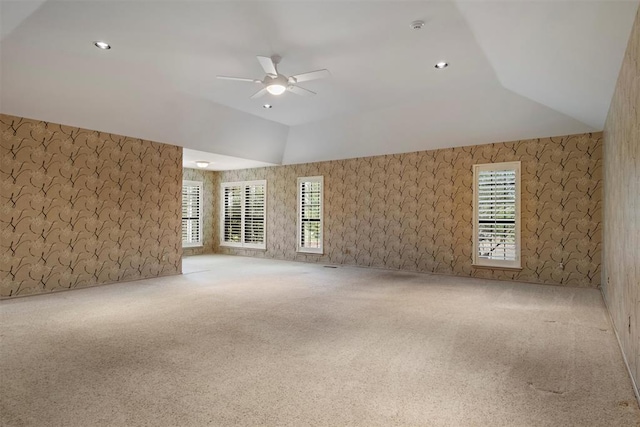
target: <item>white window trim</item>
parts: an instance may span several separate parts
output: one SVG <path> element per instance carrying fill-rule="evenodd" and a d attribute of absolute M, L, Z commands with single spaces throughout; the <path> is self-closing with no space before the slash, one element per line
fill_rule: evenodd
<path fill-rule="evenodd" d="M 246 249 L 266 250 L 267 234 L 267 180 L 254 180 L 252 181 L 247 181 L 227 182 L 221 183 L 221 194 L 220 229 L 220 246 L 225 247 L 234 247 Z M 264 239 L 263 243 L 244 243 L 245 229 L 245 195 L 246 187 L 251 185 L 263 185 L 265 197 L 264 206 Z M 242 187 L 241 208 L 241 242 L 226 242 L 224 239 L 224 216 L 225 202 L 224 198 L 225 194 L 224 189 L 227 187 L 234 187 L 238 186 Z"/>
<path fill-rule="evenodd" d="M 198 217 L 199 226 L 198 227 L 199 232 L 199 236 L 198 242 L 192 242 L 188 243 L 182 242 L 182 248 L 188 248 L 203 247 L 203 218 L 203 182 L 199 181 L 195 181 L 183 180 L 182 186 L 195 186 L 199 187 Z"/>
<path fill-rule="evenodd" d="M 473 165 L 473 250 L 472 265 L 478 267 L 485 267 L 511 269 L 521 269 L 521 212 L 520 208 L 521 188 L 521 161 L 515 161 L 513 162 L 508 162 Z M 488 260 L 478 257 L 478 176 L 480 171 L 495 171 L 498 170 L 516 170 L 516 186 L 515 184 L 516 198 L 515 233 L 516 235 L 516 259 L 512 261 L 500 260 Z"/>
<path fill-rule="evenodd" d="M 324 242 L 324 180 L 324 176 L 315 176 L 311 177 L 299 177 L 297 180 L 298 206 L 298 223 L 296 236 L 297 238 L 297 252 L 304 253 L 319 254 L 323 254 Z M 301 246 L 302 220 L 302 199 L 301 184 L 304 182 L 320 182 L 320 188 L 320 248 L 307 248 Z"/>

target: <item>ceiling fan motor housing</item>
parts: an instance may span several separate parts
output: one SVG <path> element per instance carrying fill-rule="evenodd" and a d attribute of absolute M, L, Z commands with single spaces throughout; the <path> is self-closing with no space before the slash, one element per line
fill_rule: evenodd
<path fill-rule="evenodd" d="M 281 75 L 275 76 L 277 77 L 273 77 L 266 75 L 263 81 L 263 82 L 265 86 L 278 85 L 287 86 L 289 82 L 287 78 L 285 76 Z"/>

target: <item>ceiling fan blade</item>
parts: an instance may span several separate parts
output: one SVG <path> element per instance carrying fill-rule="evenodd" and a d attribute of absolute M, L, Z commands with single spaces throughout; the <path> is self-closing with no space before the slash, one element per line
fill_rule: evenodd
<path fill-rule="evenodd" d="M 287 88 L 289 91 L 297 95 L 304 96 L 312 96 L 316 94 L 316 93 L 307 89 L 298 86 L 290 85 Z"/>
<path fill-rule="evenodd" d="M 264 88 L 263 88 L 251 96 L 250 98 L 253 99 L 259 98 L 263 96 L 267 93 L 267 90 L 265 86 Z"/>
<path fill-rule="evenodd" d="M 227 76 L 223 76 L 217 75 L 216 78 L 224 80 L 243 81 L 258 83 L 262 82 L 261 81 L 256 79 L 247 78 L 233 77 Z"/>
<path fill-rule="evenodd" d="M 276 67 L 272 59 L 268 57 L 261 56 L 257 56 L 257 58 L 266 74 L 273 76 L 277 76 L 278 74 Z"/>
<path fill-rule="evenodd" d="M 297 83 L 329 77 L 332 74 L 326 69 L 321 69 L 323 70 L 318 70 L 304 73 L 293 76 L 292 77 Z"/>

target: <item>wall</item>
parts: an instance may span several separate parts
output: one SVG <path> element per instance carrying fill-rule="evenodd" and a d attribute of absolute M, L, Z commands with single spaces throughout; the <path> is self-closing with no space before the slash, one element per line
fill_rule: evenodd
<path fill-rule="evenodd" d="M 267 251 L 220 248 L 221 253 L 315 262 L 366 266 L 575 286 L 597 287 L 600 283 L 601 243 L 601 133 L 595 133 L 374 157 L 223 172 L 220 182 L 261 179 L 267 179 Z M 478 269 L 471 266 L 472 236 L 472 164 L 522 160 L 522 249 L 523 267 L 521 271 Z M 322 175 L 325 179 L 325 255 L 296 254 L 296 177 Z"/>
<path fill-rule="evenodd" d="M 183 255 L 187 256 L 218 252 L 219 246 L 219 228 L 218 221 L 219 215 L 215 208 L 219 208 L 218 198 L 220 182 L 220 176 L 218 172 L 195 169 L 183 168 L 183 180 L 198 181 L 203 182 L 203 208 L 202 212 L 203 224 L 203 247 L 183 248 Z"/>
<path fill-rule="evenodd" d="M 0 176 L 2 180 L 0 191 L 0 224 L 2 235 L 0 243 L 0 297 L 42 293 L 105 283 L 181 273 L 180 199 L 182 172 L 182 148 L 174 146 L 40 121 L 0 114 Z"/>
<path fill-rule="evenodd" d="M 603 292 L 621 344 L 622 349 L 636 384 L 640 381 L 640 199 L 640 9 L 634 25 L 621 69 L 604 130 L 604 229 Z"/>

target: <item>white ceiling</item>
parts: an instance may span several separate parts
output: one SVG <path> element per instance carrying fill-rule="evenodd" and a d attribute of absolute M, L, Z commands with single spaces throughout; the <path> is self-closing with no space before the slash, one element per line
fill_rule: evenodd
<path fill-rule="evenodd" d="M 373 1 L 115 1 L 0 1 L 1 44 L 0 111 L 8 113 L 170 143 L 201 151 L 272 164 L 310 162 L 602 130 L 637 7 L 638 1 L 439 1 L 435 2 Z M 299 84 L 319 94 L 305 99 L 290 93 L 254 100 L 248 99 L 257 89 L 254 84 L 214 79 L 217 74 L 263 78 L 256 55 L 281 55 L 280 71 L 288 75 L 324 68 L 331 70 L 332 78 Z M 91 44 L 95 40 L 107 40 L 114 48 L 102 52 Z M 409 23 L 419 18 L 427 22 L 421 31 L 410 30 Z M 432 66 L 441 59 L 451 63 L 446 70 L 437 70 Z M 274 105 L 270 111 L 261 107 L 266 101 Z"/>
<path fill-rule="evenodd" d="M 183 148 L 183 167 L 187 168 L 209 170 L 216 171 L 227 170 L 246 169 L 270 166 L 274 166 L 274 163 L 263 162 L 235 157 L 222 155 L 208 152 Z M 196 162 L 201 162 L 204 161 L 210 163 L 204 168 L 197 166 Z"/>

